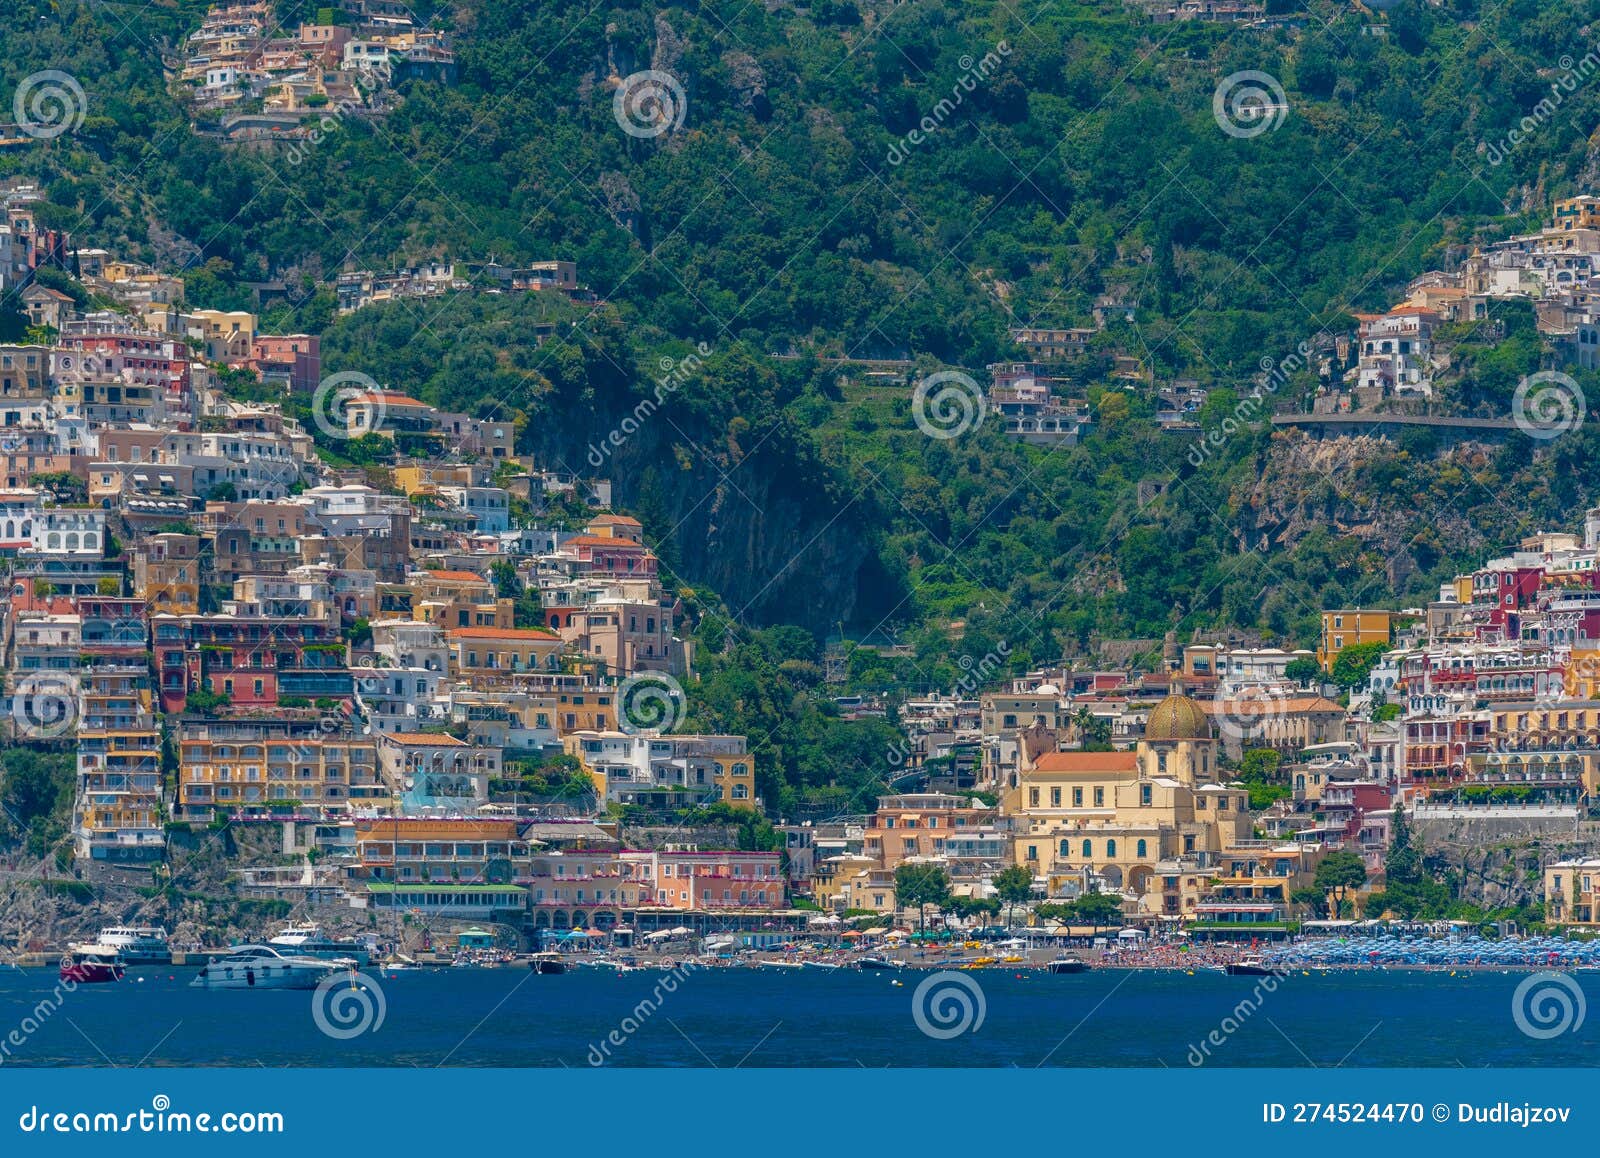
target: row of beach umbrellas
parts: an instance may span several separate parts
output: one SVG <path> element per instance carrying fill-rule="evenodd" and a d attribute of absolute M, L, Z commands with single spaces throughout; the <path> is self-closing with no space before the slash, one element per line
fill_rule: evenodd
<path fill-rule="evenodd" d="M 1574 941 L 1552 936 L 1516 937 L 1492 940 L 1474 936 L 1448 939 L 1418 935 L 1384 934 L 1372 937 L 1307 940 L 1270 950 L 1268 954 L 1275 963 L 1302 965 L 1407 965 L 1468 966 L 1472 965 L 1538 967 L 1557 964 L 1600 966 L 1600 941 Z"/>

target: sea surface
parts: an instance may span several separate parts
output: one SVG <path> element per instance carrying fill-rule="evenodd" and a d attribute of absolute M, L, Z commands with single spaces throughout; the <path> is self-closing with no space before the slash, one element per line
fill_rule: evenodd
<path fill-rule="evenodd" d="M 1565 974 L 1517 992 L 1531 974 L 1380 971 L 1297 973 L 1272 985 L 1218 973 L 1104 969 L 1068 976 L 991 969 L 960 973 L 707 969 L 675 974 L 582 969 L 551 977 L 524 968 L 409 970 L 324 994 L 302 991 L 210 991 L 188 987 L 194 970 L 134 966 L 121 984 L 85 985 L 63 994 L 53 970 L 0 971 L 0 1066 L 668 1066 L 673 1067 L 1186 1066 L 1584 1066 L 1600 1060 L 1600 1012 L 1588 1018 L 1587 1006 L 1600 1000 L 1600 973 Z"/>

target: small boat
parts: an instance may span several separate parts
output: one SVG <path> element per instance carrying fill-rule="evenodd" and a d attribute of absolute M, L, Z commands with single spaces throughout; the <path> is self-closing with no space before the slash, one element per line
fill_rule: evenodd
<path fill-rule="evenodd" d="M 767 967 L 783 969 L 801 969 L 805 967 L 804 963 L 798 961 L 778 960 L 774 959 L 761 962 L 761 964 Z"/>
<path fill-rule="evenodd" d="M 880 957 L 868 956 L 859 959 L 856 964 L 858 969 L 872 971 L 898 969 L 904 966 L 899 962 Z"/>
<path fill-rule="evenodd" d="M 1047 962 L 1047 970 L 1053 974 L 1073 974 L 1087 971 L 1089 967 L 1085 962 L 1078 958 L 1072 957 L 1059 957 Z"/>
<path fill-rule="evenodd" d="M 802 963 L 804 968 L 816 970 L 833 971 L 843 968 L 839 963 L 823 961 L 806 961 Z"/>
<path fill-rule="evenodd" d="M 559 952 L 548 951 L 533 954 L 530 960 L 530 967 L 535 973 L 552 975 L 565 973 L 568 968 L 567 962 Z"/>
<path fill-rule="evenodd" d="M 1247 956 L 1236 962 L 1226 964 L 1224 970 L 1227 975 L 1234 976 L 1284 976 L 1284 972 L 1268 964 L 1259 956 Z"/>
<path fill-rule="evenodd" d="M 217 989 L 276 988 L 291 989 L 315 989 L 325 979 L 358 967 L 354 959 L 330 960 L 319 957 L 286 953 L 271 945 L 246 945 L 237 947 L 202 967 L 190 986 Z"/>
<path fill-rule="evenodd" d="M 173 961 L 166 930 L 160 927 L 115 926 L 100 929 L 96 944 L 115 948 L 122 962 L 126 965 L 157 964 L 170 965 Z"/>
<path fill-rule="evenodd" d="M 294 956 L 305 956 L 329 960 L 353 960 L 358 968 L 366 967 L 370 959 L 368 950 L 355 941 L 341 941 L 328 937 L 318 924 L 289 925 L 268 940 L 267 944 L 283 953 Z"/>
<path fill-rule="evenodd" d="M 81 984 L 117 982 L 122 980 L 125 971 L 116 947 L 96 944 L 70 946 L 60 965 L 59 976 L 61 980 Z"/>

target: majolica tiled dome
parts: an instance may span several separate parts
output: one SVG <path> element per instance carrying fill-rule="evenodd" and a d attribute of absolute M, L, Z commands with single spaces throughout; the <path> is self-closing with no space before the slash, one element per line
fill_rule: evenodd
<path fill-rule="evenodd" d="M 1199 702 L 1187 696 L 1172 693 L 1152 709 L 1146 725 L 1144 738 L 1148 741 L 1170 741 L 1212 738 L 1212 732 L 1208 716 Z"/>

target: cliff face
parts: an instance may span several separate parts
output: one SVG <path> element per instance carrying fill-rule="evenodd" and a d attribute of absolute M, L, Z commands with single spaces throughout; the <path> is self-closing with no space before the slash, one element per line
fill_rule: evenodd
<path fill-rule="evenodd" d="M 561 424 L 536 424 L 533 450 L 542 460 L 580 464 L 586 472 L 614 480 L 614 505 L 638 513 L 665 568 L 680 585 L 707 587 L 721 596 L 733 618 L 754 624 L 795 623 L 820 632 L 841 621 L 886 612 L 899 597 L 872 578 L 877 572 L 869 515 L 861 499 L 839 491 L 837 482 L 813 454 L 809 436 L 778 416 L 769 423 L 751 423 L 735 416 L 724 425 L 674 401 L 635 422 L 613 425 L 636 411 L 637 397 L 617 396 L 611 406 L 596 405 L 579 429 L 569 410 Z M 614 430 L 622 438 L 620 447 L 609 439 Z"/>
<path fill-rule="evenodd" d="M 1465 442 L 1418 458 L 1391 440 L 1370 436 L 1317 439 L 1297 431 L 1277 432 L 1257 462 L 1258 474 L 1235 487 L 1229 498 L 1240 547 L 1291 554 L 1312 532 L 1356 540 L 1384 572 L 1389 588 L 1400 592 L 1417 571 L 1431 567 L 1439 553 L 1484 551 L 1491 545 L 1478 512 L 1483 500 L 1470 481 L 1488 469 L 1495 448 Z M 1418 489 L 1418 480 L 1432 480 L 1433 485 Z"/>

